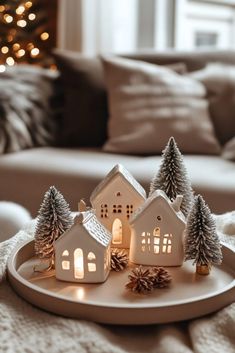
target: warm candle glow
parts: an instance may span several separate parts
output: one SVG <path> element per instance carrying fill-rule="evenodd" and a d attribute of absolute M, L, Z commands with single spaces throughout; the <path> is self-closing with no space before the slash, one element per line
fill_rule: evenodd
<path fill-rule="evenodd" d="M 76 298 L 79 300 L 83 300 L 84 299 L 85 293 L 84 288 L 80 287 L 78 288 L 76 288 Z"/>
<path fill-rule="evenodd" d="M 83 259 L 83 253 L 81 249 L 76 249 L 74 253 L 74 277 L 78 279 L 80 279 L 84 278 L 84 274 Z"/>
<path fill-rule="evenodd" d="M 5 10 L 5 6 L 4 5 L 0 5 L 0 12 L 4 12 Z"/>

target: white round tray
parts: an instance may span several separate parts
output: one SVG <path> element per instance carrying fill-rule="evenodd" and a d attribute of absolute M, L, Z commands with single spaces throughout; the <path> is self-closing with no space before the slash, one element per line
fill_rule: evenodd
<path fill-rule="evenodd" d="M 213 267 L 210 276 L 200 276 L 195 274 L 195 267 L 189 262 L 180 267 L 172 267 L 168 268 L 173 278 L 172 285 L 166 289 L 157 289 L 149 295 L 139 295 L 128 292 L 124 287 L 128 279 L 130 268 L 121 272 L 111 272 L 106 282 L 102 284 L 81 284 L 64 282 L 56 280 L 53 271 L 45 274 L 33 272 L 33 266 L 40 261 L 34 257 L 34 242 L 30 241 L 16 248 L 8 262 L 8 278 L 15 291 L 27 301 L 44 310 L 64 316 L 103 323 L 116 324 L 143 324 L 164 323 L 189 319 L 201 316 L 218 310 L 234 301 L 235 297 L 235 252 L 227 246 L 223 245 L 223 264 L 217 267 Z"/>

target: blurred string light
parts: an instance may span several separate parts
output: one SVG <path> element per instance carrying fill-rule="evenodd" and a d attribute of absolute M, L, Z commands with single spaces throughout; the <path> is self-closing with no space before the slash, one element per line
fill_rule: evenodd
<path fill-rule="evenodd" d="M 16 12 L 17 15 L 22 15 L 24 13 L 25 9 L 25 7 L 21 5 L 21 6 L 18 7 L 15 12 Z"/>
<path fill-rule="evenodd" d="M 20 49 L 20 44 L 18 43 L 14 43 L 13 46 L 13 50 L 16 51 Z"/>
<path fill-rule="evenodd" d="M 12 57 L 7 57 L 6 61 L 7 65 L 12 66 L 14 65 L 15 61 Z"/>
<path fill-rule="evenodd" d="M 35 20 L 36 16 L 34 13 L 31 13 L 28 15 L 28 19 L 32 21 Z"/>
<path fill-rule="evenodd" d="M 17 58 L 20 58 L 24 56 L 25 54 L 25 50 L 24 49 L 20 49 L 20 50 L 15 53 L 17 54 L 15 54 Z"/>
<path fill-rule="evenodd" d="M 25 4 L 25 6 L 28 10 L 31 6 L 32 8 L 33 3 L 31 1 L 27 1 Z"/>
<path fill-rule="evenodd" d="M 6 23 L 11 23 L 13 21 L 13 17 L 11 15 L 7 14 L 6 13 L 3 17 Z"/>
<path fill-rule="evenodd" d="M 23 28 L 24 27 L 28 24 L 27 23 L 25 20 L 18 20 L 17 23 L 18 26 Z"/>
<path fill-rule="evenodd" d="M 40 50 L 37 48 L 33 48 L 31 51 L 31 55 L 32 57 L 36 57 L 38 54 L 39 56 Z"/>
<path fill-rule="evenodd" d="M 3 46 L 1 49 L 1 51 L 3 54 L 7 54 L 9 52 L 9 48 L 7 46 Z"/>
<path fill-rule="evenodd" d="M 45 41 L 45 40 L 49 39 L 49 33 L 47 32 L 43 32 L 40 36 L 41 40 Z"/>
<path fill-rule="evenodd" d="M 34 3 L 40 4 L 40 0 L 36 0 L 28 1 L 24 0 L 17 3 L 15 0 L 7 0 L 3 2 L 0 0 L 0 33 L 1 32 L 6 33 L 0 37 L 0 74 L 6 70 L 6 66 L 12 66 L 18 62 L 31 62 L 29 63 L 38 62 L 43 56 L 43 51 L 40 47 L 41 43 L 49 40 L 50 34 L 46 31 L 45 25 L 41 26 L 41 12 L 38 12 L 40 17 L 34 9 Z M 33 27 L 30 23 L 34 22 Z M 44 11 L 44 8 L 39 11 Z M 1 30 L 2 25 L 3 31 Z"/>

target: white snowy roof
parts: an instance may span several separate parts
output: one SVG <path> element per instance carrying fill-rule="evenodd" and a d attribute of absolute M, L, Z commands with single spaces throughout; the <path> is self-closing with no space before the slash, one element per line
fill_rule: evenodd
<path fill-rule="evenodd" d="M 98 185 L 94 190 L 91 195 L 90 199 L 91 203 L 95 198 L 112 180 L 116 175 L 121 175 L 132 187 L 141 197 L 146 198 L 146 193 L 144 189 L 136 180 L 126 168 L 120 164 L 118 164 L 114 166 L 114 167 Z"/>
<path fill-rule="evenodd" d="M 110 232 L 101 224 L 95 215 L 94 210 L 90 210 L 85 212 L 81 212 L 74 218 L 74 222 L 73 226 L 69 229 L 60 237 L 56 240 L 56 243 L 58 243 L 63 239 L 65 239 L 72 229 L 75 229 L 75 227 L 78 227 L 78 236 L 80 236 L 79 231 L 79 227 L 83 227 L 90 236 L 103 246 L 106 247 L 108 246 L 112 238 L 112 236 Z"/>
<path fill-rule="evenodd" d="M 134 212 L 129 221 L 130 224 L 133 224 L 136 220 L 152 203 L 156 198 L 161 198 L 165 200 L 171 208 L 177 217 L 184 223 L 186 222 L 185 217 L 181 211 L 179 211 L 177 212 L 172 205 L 172 203 L 170 199 L 169 199 L 164 191 L 160 190 L 155 190 L 147 200 Z"/>
<path fill-rule="evenodd" d="M 91 211 L 84 212 L 84 218 L 82 222 L 82 224 L 89 234 L 98 242 L 102 245 L 106 247 L 108 246 L 111 240 L 112 236 L 110 232 L 100 223 L 95 214 L 93 210 L 89 210 Z"/>

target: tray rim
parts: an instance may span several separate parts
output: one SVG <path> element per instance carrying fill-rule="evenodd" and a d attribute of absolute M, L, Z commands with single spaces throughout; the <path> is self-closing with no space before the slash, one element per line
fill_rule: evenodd
<path fill-rule="evenodd" d="M 154 309 L 152 310 L 180 307 L 186 305 L 196 305 L 194 304 L 209 300 L 213 298 L 219 297 L 225 293 L 232 291 L 235 298 L 235 278 L 226 286 L 211 293 L 206 294 L 198 296 L 192 299 L 185 299 L 180 300 L 161 303 L 152 303 L 133 304 L 135 303 L 127 304 L 115 304 L 117 303 L 111 304 L 108 303 L 104 305 L 100 303 L 87 300 L 85 302 L 80 300 L 75 300 L 68 298 L 64 295 L 60 294 L 53 295 L 53 293 L 30 282 L 20 275 L 17 270 L 25 262 L 23 261 L 16 266 L 17 255 L 27 246 L 31 247 L 34 241 L 33 239 L 27 240 L 19 244 L 13 251 L 8 260 L 7 265 L 7 273 L 9 281 L 12 286 L 17 293 L 22 297 L 25 297 L 20 294 L 16 288 L 15 281 L 19 284 L 24 286 L 29 290 L 47 296 L 51 298 L 55 298 L 60 301 L 67 302 L 76 305 L 85 307 L 89 306 L 90 307 L 102 309 L 127 310 L 125 309 L 134 310 Z M 230 245 L 221 242 L 223 248 L 227 249 L 235 255 L 235 249 Z M 73 285 L 76 283 L 70 282 L 66 282 L 69 284 L 70 283 Z M 38 305 L 42 309 L 47 310 L 42 306 Z M 235 269 L 230 267 L 233 273 Z M 84 285 L 78 283 L 79 286 Z M 33 302 L 30 303 L 37 305 Z M 54 313 L 56 312 L 52 311 Z"/>

